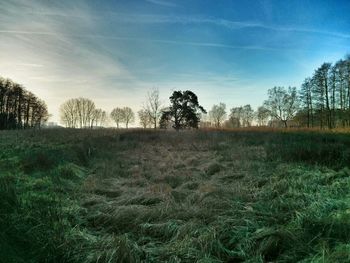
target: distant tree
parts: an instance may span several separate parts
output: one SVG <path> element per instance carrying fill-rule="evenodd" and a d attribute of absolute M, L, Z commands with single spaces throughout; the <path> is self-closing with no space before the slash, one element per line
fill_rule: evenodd
<path fill-rule="evenodd" d="M 152 126 L 153 124 L 154 129 L 156 129 L 161 115 L 161 110 L 162 104 L 159 97 L 159 90 L 157 89 L 153 89 L 152 91 L 147 94 L 147 103 L 145 108 L 144 111 L 148 113 L 151 121 Z"/>
<path fill-rule="evenodd" d="M 212 124 L 210 120 L 209 114 L 205 113 L 200 113 L 200 118 L 199 127 L 202 128 L 208 128 L 212 127 Z"/>
<path fill-rule="evenodd" d="M 122 108 L 118 108 L 118 107 L 113 109 L 110 115 L 112 120 L 116 123 L 117 127 L 118 129 L 121 122 L 122 124 L 124 121 L 124 110 Z"/>
<path fill-rule="evenodd" d="M 131 108 L 127 107 L 124 107 L 123 110 L 123 121 L 125 124 L 127 129 L 129 124 L 134 122 L 135 118 L 135 115 Z"/>
<path fill-rule="evenodd" d="M 197 96 L 191 91 L 187 90 L 188 91 L 174 91 L 170 99 L 171 104 L 167 109 L 163 110 L 161 118 L 160 123 L 161 128 L 166 128 L 169 123 L 173 125 L 171 126 L 176 130 L 187 128 L 198 128 L 198 124 L 200 120 L 200 113 L 206 113 L 205 109 L 201 106 L 199 104 Z"/>
<path fill-rule="evenodd" d="M 42 124 L 48 120 L 49 116 L 45 102 L 39 99 L 32 93 L 28 91 L 22 86 L 16 83 L 9 79 L 0 78 L 0 129 L 15 129 L 32 128 L 36 127 L 40 128 Z"/>
<path fill-rule="evenodd" d="M 104 126 L 107 120 L 107 113 L 101 109 L 96 109 L 93 111 L 92 118 L 91 124 L 93 126 L 91 127 L 96 126 Z"/>
<path fill-rule="evenodd" d="M 270 114 L 269 110 L 263 106 L 259 106 L 256 113 L 256 116 L 258 123 L 259 126 L 266 126 L 269 118 Z"/>
<path fill-rule="evenodd" d="M 340 60 L 334 65 L 335 77 L 335 93 L 336 91 L 335 98 L 336 106 L 337 118 L 339 122 L 344 127 L 349 123 L 348 118 L 349 120 L 349 116 L 347 113 L 348 109 L 349 109 L 347 101 L 350 101 L 350 93 L 349 95 L 350 87 L 350 57 L 345 60 Z"/>
<path fill-rule="evenodd" d="M 66 127 L 71 128 L 76 128 L 78 119 L 76 106 L 75 99 L 69 99 L 60 106 L 60 117 L 61 121 Z"/>
<path fill-rule="evenodd" d="M 243 105 L 242 112 L 242 118 L 243 126 L 246 127 L 250 127 L 254 118 L 254 111 L 251 106 L 252 105 L 248 104 L 244 106 Z"/>
<path fill-rule="evenodd" d="M 226 105 L 223 103 L 218 104 L 220 105 L 213 105 L 212 109 L 209 111 L 209 115 L 211 120 L 216 128 L 219 128 L 224 120 L 225 120 L 226 116 Z"/>
<path fill-rule="evenodd" d="M 34 106 L 33 105 L 31 120 L 31 127 L 39 127 L 39 128 L 48 121 L 49 117 L 49 116 L 46 103 L 45 102 L 41 100 L 37 100 Z"/>
<path fill-rule="evenodd" d="M 230 113 L 229 119 L 226 125 L 232 128 L 244 127 L 248 127 L 252 125 L 251 124 L 254 118 L 254 111 L 249 103 L 247 105 L 236 107 L 231 108 Z"/>
<path fill-rule="evenodd" d="M 238 128 L 242 126 L 243 124 L 243 107 L 241 106 L 239 107 L 235 107 L 231 108 L 230 113 L 229 119 L 229 123 L 230 127 L 234 128 Z"/>
<path fill-rule="evenodd" d="M 301 88 L 299 92 L 300 100 L 301 112 L 298 114 L 305 114 L 306 116 L 306 123 L 307 127 L 313 127 L 314 123 L 313 100 L 313 80 L 310 78 L 306 78 L 301 86 Z"/>
<path fill-rule="evenodd" d="M 288 127 L 288 121 L 292 119 L 295 115 L 298 109 L 297 93 L 295 87 L 289 87 L 287 90 L 283 87 L 275 87 L 268 90 L 268 99 L 264 103 L 264 107 L 269 110 L 270 116 L 274 119 L 281 121 L 285 127 Z"/>
<path fill-rule="evenodd" d="M 330 98 L 329 75 L 331 67 L 331 63 L 323 63 L 315 72 L 313 78 L 313 79 L 316 84 L 314 87 L 315 99 L 316 99 L 317 107 L 319 110 L 320 120 L 320 124 L 321 128 L 326 124 L 328 128 L 331 128 L 331 124 L 332 122 L 331 117 Z"/>
<path fill-rule="evenodd" d="M 78 118 L 78 121 L 80 128 L 85 128 L 92 127 L 92 122 L 94 114 L 95 109 L 95 105 L 93 101 L 89 99 L 85 98 L 79 98 L 75 100 L 76 105 L 76 109 Z"/>
<path fill-rule="evenodd" d="M 240 127 L 240 124 L 238 119 L 236 118 L 234 118 L 230 116 L 223 124 L 224 127 L 227 128 L 236 128 Z"/>
<path fill-rule="evenodd" d="M 139 120 L 142 127 L 145 128 L 150 127 L 148 126 L 152 125 L 152 120 L 148 111 L 149 110 L 143 109 L 141 110 L 139 110 L 138 113 Z"/>
<path fill-rule="evenodd" d="M 97 116 L 96 115 L 96 110 L 95 105 L 93 101 L 89 99 L 80 97 L 80 98 L 69 99 L 60 106 L 60 114 L 61 122 L 67 126 L 65 127 L 76 128 L 92 128 L 95 124 Z"/>

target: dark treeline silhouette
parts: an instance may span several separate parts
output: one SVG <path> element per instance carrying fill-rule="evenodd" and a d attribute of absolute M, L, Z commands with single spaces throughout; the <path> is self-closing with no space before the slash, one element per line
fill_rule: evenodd
<path fill-rule="evenodd" d="M 306 78 L 301 87 L 300 92 L 300 105 L 301 107 L 297 114 L 296 118 L 302 126 L 311 127 L 331 128 L 340 127 L 346 127 L 350 126 L 350 58 L 349 54 L 346 58 L 338 61 L 333 65 L 330 63 L 325 63 L 315 70 L 313 76 Z"/>
<path fill-rule="evenodd" d="M 32 93 L 26 90 L 25 88 L 9 79 L 1 78 L 0 76 L 0 130 L 7 129 L 20 129 L 37 127 L 40 128 L 42 124 L 48 120 L 48 111 L 45 102 L 39 99 Z"/>

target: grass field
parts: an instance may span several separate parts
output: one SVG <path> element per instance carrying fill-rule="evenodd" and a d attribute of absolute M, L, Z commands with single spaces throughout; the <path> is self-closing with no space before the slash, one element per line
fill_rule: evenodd
<path fill-rule="evenodd" d="M 231 131 L 194 131 L 178 132 L 154 131 L 81 130 L 59 129 L 55 130 L 2 131 L 0 138 L 0 262 L 215 262 L 350 262 L 350 142 L 350 135 L 346 133 L 332 133 L 312 131 L 241 130 Z"/>

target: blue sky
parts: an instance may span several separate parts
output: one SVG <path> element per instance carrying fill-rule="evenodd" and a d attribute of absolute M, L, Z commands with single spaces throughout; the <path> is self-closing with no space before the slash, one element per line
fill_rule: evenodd
<path fill-rule="evenodd" d="M 334 62 L 350 52 L 350 1 L 263 1 L 195 0 L 191 1 L 145 0 L 94 1 L 11 0 L 0 2 L 0 76 L 11 78 L 25 86 L 47 102 L 53 121 L 59 121 L 58 106 L 69 98 L 81 96 L 93 99 L 97 106 L 109 111 L 118 106 L 131 106 L 135 111 L 141 108 L 147 92 L 153 88 L 159 88 L 163 100 L 166 105 L 172 90 L 192 90 L 198 95 L 200 103 L 207 109 L 220 102 L 226 103 L 228 108 L 249 103 L 254 107 L 259 106 L 266 97 L 266 90 L 274 86 L 299 86 L 322 62 Z"/>

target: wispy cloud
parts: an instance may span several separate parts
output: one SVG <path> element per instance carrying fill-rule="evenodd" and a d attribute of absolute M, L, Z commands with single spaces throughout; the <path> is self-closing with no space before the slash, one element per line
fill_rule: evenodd
<path fill-rule="evenodd" d="M 146 0 L 146 2 L 147 2 L 158 5 L 163 6 L 169 7 L 173 7 L 178 6 L 174 3 L 169 1 L 159 0 Z"/>
<path fill-rule="evenodd" d="M 212 103 L 213 99 L 228 98 L 232 92 L 239 101 L 238 90 L 243 89 L 260 92 L 271 83 L 266 83 L 268 67 L 275 63 L 285 62 L 284 67 L 289 67 L 287 56 L 293 57 L 297 61 L 304 57 L 309 46 L 297 43 L 293 33 L 309 38 L 310 35 L 333 40 L 321 45 L 346 45 L 350 36 L 348 32 L 338 32 L 294 26 L 290 24 L 270 24 L 264 20 L 237 20 L 233 17 L 226 19 L 222 19 L 219 12 L 208 15 L 181 15 L 176 10 L 177 2 L 168 0 L 149 0 L 138 8 L 133 8 L 136 4 L 123 1 L 108 5 L 108 9 L 100 5 L 93 6 L 92 1 L 75 1 L 7 0 L 0 3 L 0 74 L 19 82 L 47 101 L 50 113 L 54 113 L 54 119 L 58 121 L 58 106 L 68 98 L 78 96 L 90 97 L 107 110 L 119 105 L 137 107 L 143 103 L 144 96 L 148 89 L 159 84 L 166 100 L 171 89 L 192 89 Z M 242 85 L 242 79 L 246 79 L 261 73 L 263 80 L 254 86 L 251 79 Z M 247 100 L 252 98 L 251 92 L 246 92 Z M 278 67 L 274 66 L 270 71 L 278 71 Z M 304 60 L 310 60 L 307 55 Z M 220 98 L 220 92 L 225 92 Z"/>
<path fill-rule="evenodd" d="M 66 7 L 57 2 L 41 2 L 33 1 L 29 2 L 21 0 L 11 0 L 1 4 L 0 11 L 0 72 L 1 76 L 10 78 L 22 84 L 48 102 L 50 113 L 54 113 L 54 119 L 58 121 L 58 106 L 67 98 L 73 96 L 99 97 L 108 96 L 106 90 L 111 89 L 114 80 L 116 88 L 122 88 L 121 83 L 134 80 L 133 76 L 121 61 L 117 57 L 112 57 L 99 47 L 100 43 L 96 38 L 84 36 L 81 32 L 94 31 L 95 26 L 90 17 L 91 13 L 89 7 L 77 2 L 65 2 Z M 74 16 L 67 15 L 64 19 L 53 15 L 58 13 L 74 14 Z M 34 15 L 31 10 L 39 10 Z"/>
<path fill-rule="evenodd" d="M 256 45 L 232 45 L 220 43 L 206 42 L 179 41 L 173 40 L 162 39 L 146 38 L 130 37 L 112 36 L 114 35 L 82 34 L 67 35 L 63 35 L 71 38 L 75 38 L 98 39 L 104 39 L 124 41 L 128 41 L 147 42 L 164 44 L 173 45 L 192 46 L 201 47 L 218 48 L 231 49 L 257 50 L 271 50 L 269 51 L 277 50 L 281 50 L 277 48 L 267 47 Z M 32 35 L 55 36 L 58 34 L 55 32 L 48 32 L 26 31 L 12 31 L 0 30 L 0 33 L 9 34 L 22 35 L 20 34 L 28 35 Z"/>
<path fill-rule="evenodd" d="M 220 18 L 200 16 L 194 16 L 165 15 L 143 14 L 125 14 L 109 12 L 110 16 L 117 20 L 121 22 L 128 23 L 151 24 L 167 24 L 198 25 L 213 25 L 229 29 L 229 30 L 246 29 L 253 28 L 267 30 L 286 32 L 294 32 L 307 33 L 320 34 L 327 35 L 340 38 L 350 38 L 350 34 L 342 32 L 336 32 L 311 28 L 305 28 L 296 26 L 292 26 L 274 25 L 268 24 L 258 21 L 237 21 L 224 19 Z"/>

